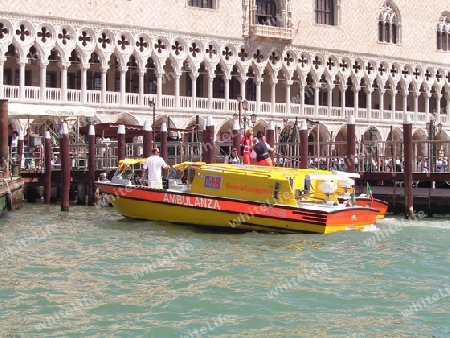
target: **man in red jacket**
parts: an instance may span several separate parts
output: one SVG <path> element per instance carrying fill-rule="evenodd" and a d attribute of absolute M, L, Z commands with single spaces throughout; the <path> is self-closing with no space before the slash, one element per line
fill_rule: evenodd
<path fill-rule="evenodd" d="M 250 128 L 246 133 L 244 137 L 242 137 L 241 142 L 241 151 L 243 158 L 243 163 L 246 164 L 251 164 L 251 155 L 253 147 L 253 129 Z"/>

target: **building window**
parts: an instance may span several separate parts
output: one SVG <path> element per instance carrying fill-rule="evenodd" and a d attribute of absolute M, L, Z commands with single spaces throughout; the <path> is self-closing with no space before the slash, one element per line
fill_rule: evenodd
<path fill-rule="evenodd" d="M 31 86 L 33 85 L 32 80 L 32 71 L 30 70 L 26 70 L 25 73 L 25 81 L 24 85 L 27 86 Z M 16 69 L 15 76 L 15 86 L 19 86 L 20 84 L 20 70 L 18 69 Z"/>
<path fill-rule="evenodd" d="M 46 75 L 46 87 L 51 88 L 56 88 L 57 86 L 57 76 L 56 72 L 47 72 Z"/>
<path fill-rule="evenodd" d="M 12 78 L 12 70 L 10 69 L 5 69 L 4 71 L 3 84 L 6 85 L 12 85 L 13 81 Z"/>
<path fill-rule="evenodd" d="M 379 14 L 378 31 L 378 38 L 379 42 L 382 42 L 394 44 L 399 44 L 399 16 L 395 9 L 387 2 L 380 8 Z"/>
<path fill-rule="evenodd" d="M 76 73 L 68 73 L 67 76 L 67 88 L 69 89 L 73 89 L 77 90 L 81 89 L 81 83 L 80 79 L 77 75 Z"/>
<path fill-rule="evenodd" d="M 87 73 L 87 90 L 93 90 L 100 91 L 101 89 L 101 75 L 99 72 L 95 72 L 88 70 Z"/>
<path fill-rule="evenodd" d="M 252 78 L 248 82 L 247 80 L 246 92 L 247 90 L 246 98 L 251 101 L 256 101 L 256 85 Z"/>
<path fill-rule="evenodd" d="M 437 25 L 437 49 L 443 51 L 450 51 L 450 17 L 446 15 L 442 15 L 439 20 L 438 24 Z"/>
<path fill-rule="evenodd" d="M 256 17 L 257 24 L 260 24 L 274 26 L 278 26 L 277 23 L 277 12 L 276 5 L 274 0 L 260 0 L 256 1 L 257 8 Z"/>
<path fill-rule="evenodd" d="M 217 8 L 216 1 L 217 0 L 188 0 L 188 6 L 190 7 L 205 8 L 209 9 L 213 9 Z"/>
<path fill-rule="evenodd" d="M 336 19 L 336 11 L 335 0 L 316 0 L 315 11 L 315 20 L 316 24 L 333 25 L 335 25 L 337 20 Z"/>

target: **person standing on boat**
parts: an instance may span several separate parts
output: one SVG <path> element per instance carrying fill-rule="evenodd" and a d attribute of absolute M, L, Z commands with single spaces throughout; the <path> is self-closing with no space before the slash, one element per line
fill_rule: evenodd
<path fill-rule="evenodd" d="M 148 187 L 156 189 L 162 189 L 162 168 L 166 169 L 171 167 L 164 161 L 164 159 L 159 156 L 159 148 L 152 148 L 152 155 L 146 159 L 146 161 L 143 166 L 143 176 L 144 178 L 148 170 Z"/>
<path fill-rule="evenodd" d="M 254 145 L 251 156 L 252 158 L 256 159 L 256 163 L 257 165 L 268 166 L 272 166 L 273 164 L 271 159 L 270 154 L 273 150 L 274 149 L 270 147 L 270 145 L 266 143 L 264 139 L 264 135 L 262 131 L 258 131 L 257 136 L 258 142 Z"/>
<path fill-rule="evenodd" d="M 234 148 L 231 150 L 231 154 L 230 154 L 225 157 L 225 164 L 240 164 L 240 160 L 238 155 L 237 154 L 237 150 L 238 149 Z"/>
<path fill-rule="evenodd" d="M 248 131 L 247 129 L 245 136 L 241 138 L 241 153 L 243 157 L 243 163 L 246 164 L 251 164 L 251 155 L 253 147 L 253 130 L 251 127 Z"/>

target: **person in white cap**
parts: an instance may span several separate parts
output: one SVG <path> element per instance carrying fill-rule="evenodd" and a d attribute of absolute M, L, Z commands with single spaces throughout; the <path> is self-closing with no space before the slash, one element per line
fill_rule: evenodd
<path fill-rule="evenodd" d="M 240 164 L 240 159 L 238 155 L 237 154 L 237 150 L 238 149 L 234 148 L 231 151 L 231 153 L 225 157 L 225 164 Z"/>
<path fill-rule="evenodd" d="M 148 187 L 155 189 L 162 189 L 162 168 L 166 169 L 171 167 L 164 161 L 164 159 L 159 156 L 159 149 L 155 147 L 152 151 L 152 155 L 149 157 L 147 159 L 143 166 L 143 173 L 142 177 L 144 178 L 148 170 Z"/>

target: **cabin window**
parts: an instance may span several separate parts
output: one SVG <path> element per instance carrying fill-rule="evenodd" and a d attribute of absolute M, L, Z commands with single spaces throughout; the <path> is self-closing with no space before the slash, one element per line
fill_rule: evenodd
<path fill-rule="evenodd" d="M 291 189 L 294 190 L 294 178 L 292 177 L 288 177 L 288 178 L 290 185 Z"/>

